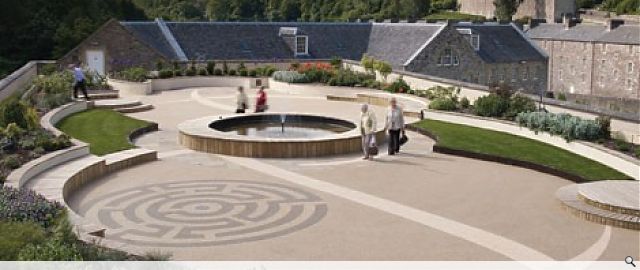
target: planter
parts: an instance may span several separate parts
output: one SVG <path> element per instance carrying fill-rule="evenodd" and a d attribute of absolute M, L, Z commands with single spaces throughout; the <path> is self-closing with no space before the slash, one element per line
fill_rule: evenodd
<path fill-rule="evenodd" d="M 120 96 L 134 96 L 149 95 L 153 92 L 152 85 L 152 81 L 140 82 L 132 82 L 120 80 L 109 78 L 108 83 L 112 88 L 119 91 Z"/>

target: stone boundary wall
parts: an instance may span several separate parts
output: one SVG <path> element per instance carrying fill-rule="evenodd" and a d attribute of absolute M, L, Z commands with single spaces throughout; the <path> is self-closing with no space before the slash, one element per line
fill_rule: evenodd
<path fill-rule="evenodd" d="M 470 116 L 457 113 L 444 112 L 429 110 L 425 110 L 425 118 L 452 123 L 461 124 L 475 127 L 507 133 L 535 140 L 552 145 L 571 152 L 591 159 L 615 169 L 623 173 L 636 180 L 640 180 L 640 160 L 625 156 L 591 143 L 580 141 L 575 141 L 567 142 L 562 138 L 557 136 L 553 136 L 545 132 L 536 133 L 526 128 L 518 126 L 510 122 L 478 117 Z"/>
<path fill-rule="evenodd" d="M 0 101 L 1 101 L 24 89 L 35 79 L 38 74 L 38 70 L 41 65 L 48 64 L 55 64 L 55 61 L 43 61 L 31 61 L 26 64 L 22 67 L 6 77 L 0 81 Z"/>

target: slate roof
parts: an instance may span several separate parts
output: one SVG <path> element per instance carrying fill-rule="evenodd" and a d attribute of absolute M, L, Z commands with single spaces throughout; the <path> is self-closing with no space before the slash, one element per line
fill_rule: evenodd
<path fill-rule="evenodd" d="M 203 23 L 193 22 L 166 22 L 169 28 L 189 59 L 208 59 L 231 60 L 248 59 L 257 60 L 292 59 L 294 54 L 279 34 L 280 27 L 298 27 L 300 33 L 308 36 L 309 48 L 309 58 L 324 59 L 329 59 L 335 56 L 347 59 L 360 59 L 366 48 L 371 24 L 341 23 L 294 23 L 210 22 Z"/>
<path fill-rule="evenodd" d="M 297 27 L 299 34 L 308 35 L 309 55 L 300 58 L 321 59 L 329 59 L 336 56 L 346 59 L 360 60 L 364 52 L 377 59 L 386 61 L 396 68 L 401 67 L 444 27 L 444 24 L 421 23 L 317 23 L 295 22 L 164 22 L 186 55 L 188 59 L 205 60 L 209 59 L 222 60 L 262 60 L 269 61 L 286 60 L 295 58 L 293 51 L 279 34 L 281 27 Z M 480 49 L 478 53 L 483 60 L 489 62 L 512 62 L 526 60 L 542 60 L 546 58 L 516 30 L 510 25 L 456 24 L 456 28 L 469 28 L 480 35 Z M 172 59 L 178 58 L 164 36 L 156 22 L 122 22 L 120 23 L 142 41 Z"/>
<path fill-rule="evenodd" d="M 458 29 L 471 29 L 474 34 L 479 34 L 480 38 L 480 44 L 478 54 L 484 61 L 491 63 L 498 63 L 522 61 L 530 61 L 543 60 L 546 56 L 544 55 L 525 38 L 510 24 L 483 24 L 459 23 L 454 25 Z"/>
<path fill-rule="evenodd" d="M 168 59 L 175 60 L 173 59 L 178 59 L 175 52 L 165 38 L 156 22 L 121 22 L 121 25 L 130 32 L 138 39 L 142 42 L 151 47 L 154 48 Z"/>
<path fill-rule="evenodd" d="M 529 29 L 526 33 L 531 39 L 546 39 L 572 41 L 591 42 L 599 42 L 625 44 L 631 44 L 640 45 L 640 25 L 622 25 L 610 31 L 607 30 L 607 26 L 603 25 L 595 25 L 579 24 L 568 29 L 562 24 L 541 24 L 533 28 Z"/>
<path fill-rule="evenodd" d="M 441 24 L 435 24 L 397 23 L 376 23 L 372 25 L 372 30 L 368 40 L 368 45 L 366 53 L 376 59 L 387 61 L 394 67 L 401 67 L 423 46 L 444 26 Z"/>

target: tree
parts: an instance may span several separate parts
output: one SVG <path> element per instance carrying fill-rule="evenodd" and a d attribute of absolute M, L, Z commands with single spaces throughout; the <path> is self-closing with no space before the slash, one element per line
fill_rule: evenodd
<path fill-rule="evenodd" d="M 230 14 L 228 11 L 228 9 L 231 3 L 231 0 L 210 0 L 207 4 L 207 16 L 210 20 L 223 21 L 228 21 L 230 18 Z"/>
<path fill-rule="evenodd" d="M 494 3 L 495 9 L 495 14 L 496 18 L 500 21 L 510 21 L 512 20 L 512 16 L 516 13 L 518 8 L 520 4 L 523 0 L 494 0 L 493 5 Z"/>

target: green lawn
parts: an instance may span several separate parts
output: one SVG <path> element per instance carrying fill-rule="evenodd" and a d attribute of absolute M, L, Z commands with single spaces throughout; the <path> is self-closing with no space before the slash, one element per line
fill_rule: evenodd
<path fill-rule="evenodd" d="M 464 125 L 454 124 L 433 120 L 425 120 L 415 124 L 429 131 L 438 137 L 437 145 L 450 148 L 532 162 L 540 164 L 583 177 L 588 180 L 625 179 L 631 178 L 609 167 L 597 162 L 551 145 L 530 139 L 501 132 L 493 131 Z"/>
<path fill-rule="evenodd" d="M 128 135 L 135 130 L 142 127 L 149 126 L 148 122 L 131 118 L 111 110 L 101 109 L 90 110 L 74 114 L 62 120 L 57 126 L 60 130 L 77 139 L 90 144 L 90 153 L 97 155 L 104 155 L 128 149 L 134 148 L 134 146 L 128 142 Z"/>

